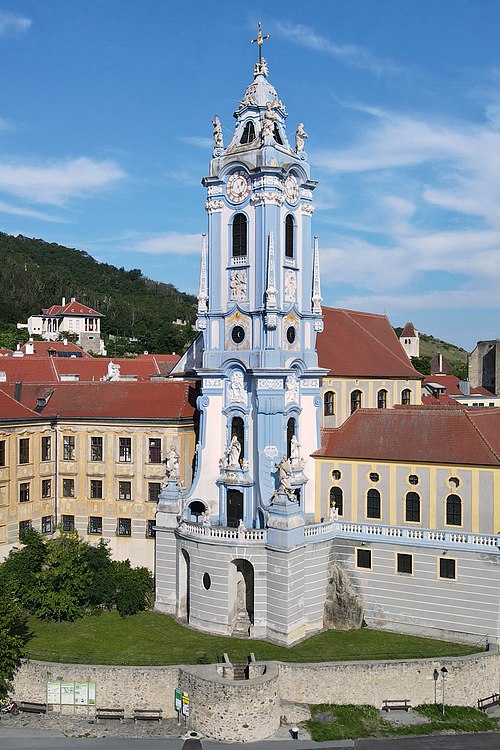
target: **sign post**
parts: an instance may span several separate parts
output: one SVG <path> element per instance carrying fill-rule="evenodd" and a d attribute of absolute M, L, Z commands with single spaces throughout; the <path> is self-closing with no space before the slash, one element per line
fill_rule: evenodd
<path fill-rule="evenodd" d="M 174 695 L 174 702 L 175 710 L 177 713 L 177 722 L 180 726 L 180 719 L 182 708 L 182 693 L 180 689 L 176 687 Z"/>
<path fill-rule="evenodd" d="M 187 720 L 189 716 L 190 706 L 190 700 L 189 695 L 187 691 L 183 691 L 182 694 L 182 713 L 185 719 L 185 724 L 187 724 Z"/>

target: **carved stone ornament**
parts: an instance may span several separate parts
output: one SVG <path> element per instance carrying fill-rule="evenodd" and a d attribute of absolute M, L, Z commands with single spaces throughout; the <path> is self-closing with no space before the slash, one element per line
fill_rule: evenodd
<path fill-rule="evenodd" d="M 170 449 L 164 462 L 166 467 L 165 474 L 166 479 L 170 481 L 177 481 L 180 479 L 179 466 L 179 455 L 175 447 L 176 446 L 171 445 Z"/>
<path fill-rule="evenodd" d="M 220 195 L 222 191 L 221 190 L 221 186 L 219 185 L 210 185 L 207 190 L 207 194 L 209 197 L 213 197 L 215 195 Z"/>
<path fill-rule="evenodd" d="M 301 212 L 305 215 L 312 216 L 314 212 L 315 208 L 314 204 L 304 203 L 302 204 L 301 205 Z"/>
<path fill-rule="evenodd" d="M 230 299 L 233 301 L 239 301 L 246 300 L 247 296 L 247 278 L 245 270 L 230 270 Z"/>
<path fill-rule="evenodd" d="M 232 371 L 232 373 L 227 386 L 227 403 L 246 403 L 247 398 L 246 395 L 243 373 L 238 370 Z"/>
<path fill-rule="evenodd" d="M 256 206 L 265 204 L 269 204 L 273 205 L 282 206 L 284 202 L 284 197 L 282 194 L 277 192 L 264 191 L 262 192 L 252 194 L 251 201 L 252 205 Z"/>
<path fill-rule="evenodd" d="M 255 190 L 261 189 L 265 187 L 272 187 L 281 188 L 281 181 L 277 176 L 273 175 L 265 175 L 254 181 L 253 185 Z"/>
<path fill-rule="evenodd" d="M 222 211 L 224 206 L 224 204 L 222 200 L 208 200 L 205 204 L 205 210 L 209 213 Z"/>
<path fill-rule="evenodd" d="M 299 403 L 299 382 L 296 375 L 293 371 L 286 379 L 285 400 L 285 405 L 292 403 Z"/>
<path fill-rule="evenodd" d="M 312 200 L 313 194 L 312 190 L 311 190 L 307 188 L 302 188 L 301 193 L 301 197 L 305 199 Z"/>
<path fill-rule="evenodd" d="M 203 387 L 206 388 L 222 388 L 223 382 L 224 381 L 220 378 L 206 378 L 203 382 Z"/>
<path fill-rule="evenodd" d="M 315 378 L 311 378 L 309 379 L 305 379 L 301 381 L 301 386 L 302 390 L 311 389 L 315 389 L 319 388 L 319 379 Z"/>
<path fill-rule="evenodd" d="M 285 301 L 289 302 L 293 302 L 295 299 L 297 282 L 295 273 L 293 270 L 287 269 L 285 272 L 284 282 L 285 292 Z"/>
<path fill-rule="evenodd" d="M 277 457 L 279 452 L 277 447 L 273 445 L 269 445 L 264 448 L 264 455 L 268 458 L 273 459 Z"/>
<path fill-rule="evenodd" d="M 257 379 L 257 390 L 279 390 L 283 387 L 283 383 L 281 379 Z"/>

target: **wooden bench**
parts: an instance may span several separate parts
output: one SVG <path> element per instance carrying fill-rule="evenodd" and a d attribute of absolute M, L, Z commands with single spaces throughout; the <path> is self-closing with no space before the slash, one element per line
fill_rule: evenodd
<path fill-rule="evenodd" d="M 24 712 L 35 713 L 47 713 L 47 703 L 41 703 L 21 701 L 17 704 L 20 711 Z"/>
<path fill-rule="evenodd" d="M 155 721 L 161 722 L 162 718 L 162 709 L 134 709 L 133 716 L 134 722 L 138 720 Z"/>
<path fill-rule="evenodd" d="M 96 722 L 100 719 L 116 719 L 121 721 L 124 717 L 124 708 L 96 708 Z"/>
<path fill-rule="evenodd" d="M 397 700 L 384 700 L 382 710 L 388 712 L 391 710 L 403 710 L 408 711 L 411 707 L 409 699 L 399 699 Z"/>
<path fill-rule="evenodd" d="M 485 710 L 490 707 L 497 705 L 500 705 L 500 694 L 496 693 L 482 699 L 478 699 L 477 706 L 479 710 Z"/>

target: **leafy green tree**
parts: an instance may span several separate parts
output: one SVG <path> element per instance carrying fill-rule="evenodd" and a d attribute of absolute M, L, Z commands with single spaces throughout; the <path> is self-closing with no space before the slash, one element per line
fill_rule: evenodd
<path fill-rule="evenodd" d="M 150 606 L 153 587 L 153 579 L 149 570 L 144 567 L 132 568 L 129 559 L 125 561 L 114 561 L 113 565 L 114 569 L 114 578 L 116 589 L 116 607 L 121 616 L 131 615 L 144 610 Z"/>
<path fill-rule="evenodd" d="M 33 529 L 26 529 L 21 536 L 22 548 L 14 548 L 0 567 L 0 589 L 8 592 L 26 606 L 37 582 L 37 576 L 40 572 L 48 554 L 47 543 L 41 533 Z"/>
<path fill-rule="evenodd" d="M 86 544 L 87 564 L 91 575 L 87 595 L 87 600 L 91 608 L 96 609 L 102 607 L 110 609 L 114 606 L 116 598 L 116 589 L 113 570 L 114 563 L 111 559 L 111 555 L 108 544 L 105 540 L 101 539 L 97 545 Z"/>
<path fill-rule="evenodd" d="M 461 362 L 453 362 L 453 368 L 451 374 L 457 377 L 461 380 L 468 380 L 468 367 L 467 363 Z"/>
<path fill-rule="evenodd" d="M 31 634 L 27 625 L 26 617 L 18 603 L 12 597 L 9 592 L 4 591 L 0 593 L 0 700 L 5 698 L 12 687 L 12 679 L 23 658 L 26 644 L 30 638 Z"/>
<path fill-rule="evenodd" d="M 430 361 L 431 363 L 431 357 L 427 356 L 422 356 L 420 357 L 412 357 L 411 361 L 413 365 L 417 371 L 424 375 L 431 375 Z"/>

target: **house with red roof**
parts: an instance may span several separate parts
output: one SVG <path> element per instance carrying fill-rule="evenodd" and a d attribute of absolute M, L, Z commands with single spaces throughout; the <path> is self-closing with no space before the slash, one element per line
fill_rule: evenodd
<path fill-rule="evenodd" d="M 104 316 L 97 311 L 79 302 L 73 296 L 69 302 L 63 297 L 60 305 L 56 304 L 42 310 L 40 314 L 30 316 L 26 324 L 18 324 L 18 328 L 27 328 L 29 335 L 37 334 L 47 341 L 57 341 L 64 333 L 76 335 L 79 346 L 86 351 L 96 354 L 104 354 L 104 344 L 101 339 L 100 332 L 100 319 Z"/>

